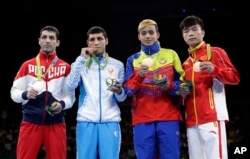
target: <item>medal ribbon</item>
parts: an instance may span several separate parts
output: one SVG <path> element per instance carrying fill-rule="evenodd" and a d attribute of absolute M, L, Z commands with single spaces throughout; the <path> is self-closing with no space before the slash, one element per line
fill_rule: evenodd
<path fill-rule="evenodd" d="M 37 77 L 38 81 L 42 81 L 42 77 L 45 77 L 48 73 L 51 68 L 55 65 L 58 59 L 58 58 L 56 55 L 50 65 L 48 67 L 44 74 L 45 75 L 42 75 L 42 71 L 40 62 L 40 58 L 39 53 L 36 57 L 37 71 L 36 69 L 37 73 Z"/>
<path fill-rule="evenodd" d="M 103 68 L 106 67 L 106 66 L 108 62 L 109 56 L 107 52 L 105 55 L 105 65 L 103 66 L 101 66 L 101 64 L 99 60 L 97 58 L 95 53 L 92 53 L 88 60 L 86 62 L 87 69 L 88 67 L 89 69 L 92 63 L 92 59 L 93 60 L 99 65 L 99 67 Z"/>

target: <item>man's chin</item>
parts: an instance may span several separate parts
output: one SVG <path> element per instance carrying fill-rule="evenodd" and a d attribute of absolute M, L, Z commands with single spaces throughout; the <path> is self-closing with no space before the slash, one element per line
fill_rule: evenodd
<path fill-rule="evenodd" d="M 49 49 L 50 50 L 44 49 L 43 52 L 47 54 L 49 54 L 53 52 L 53 51 Z"/>
<path fill-rule="evenodd" d="M 145 42 L 144 45 L 146 46 L 150 46 L 154 44 L 153 42 Z"/>
<path fill-rule="evenodd" d="M 101 56 L 103 54 L 100 52 L 95 51 L 94 54 L 97 56 Z"/>

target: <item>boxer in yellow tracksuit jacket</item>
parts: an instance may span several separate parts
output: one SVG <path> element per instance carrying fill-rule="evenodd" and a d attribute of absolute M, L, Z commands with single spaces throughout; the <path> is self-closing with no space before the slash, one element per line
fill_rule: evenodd
<path fill-rule="evenodd" d="M 178 97 L 179 93 L 179 87 L 184 75 L 180 60 L 176 52 L 171 49 L 161 48 L 160 44 L 158 40 L 159 36 L 158 27 L 155 21 L 147 19 L 140 23 L 138 28 L 139 36 L 139 40 L 142 42 L 140 51 L 128 57 L 126 65 L 125 88 L 128 96 L 132 96 L 132 116 L 134 139 L 134 145 L 137 159 L 154 159 L 156 154 L 156 146 L 159 151 L 159 157 L 162 159 L 180 159 L 180 142 L 179 125 L 181 120 L 182 120 L 179 108 L 174 102 L 174 97 Z M 148 67 L 147 74 L 143 77 L 140 76 L 140 71 L 143 60 L 151 57 L 152 61 L 152 65 Z M 167 82 L 167 88 L 165 88 Z"/>

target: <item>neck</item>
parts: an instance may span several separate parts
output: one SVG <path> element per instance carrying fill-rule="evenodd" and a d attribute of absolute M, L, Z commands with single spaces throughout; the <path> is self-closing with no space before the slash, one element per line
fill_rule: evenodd
<path fill-rule="evenodd" d="M 41 50 L 39 51 L 45 55 L 51 55 L 55 53 L 55 51 L 50 52 L 46 52 L 46 51 Z"/>
<path fill-rule="evenodd" d="M 193 48 L 189 48 L 188 51 L 191 55 L 192 54 L 194 53 L 203 45 L 204 41 L 200 43 L 195 47 Z"/>
<path fill-rule="evenodd" d="M 94 52 L 95 56 L 98 57 L 103 57 L 103 56 L 105 53 L 104 52 L 100 53 L 98 52 Z"/>

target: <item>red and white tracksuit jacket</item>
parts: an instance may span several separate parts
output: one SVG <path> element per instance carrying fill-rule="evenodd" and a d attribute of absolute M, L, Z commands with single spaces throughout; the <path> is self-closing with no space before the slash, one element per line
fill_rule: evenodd
<path fill-rule="evenodd" d="M 188 128 L 196 125 L 219 120 L 229 121 L 227 106 L 226 105 L 226 97 L 224 87 L 224 85 L 236 85 L 240 82 L 240 78 L 239 74 L 234 66 L 231 62 L 226 52 L 222 48 L 216 47 L 211 47 L 211 57 L 210 61 L 214 64 L 214 69 L 212 73 L 209 73 L 206 71 L 195 72 L 193 68 L 194 61 L 204 61 L 208 60 L 208 56 L 206 48 L 206 44 L 204 41 L 200 48 L 199 48 L 194 52 L 190 52 L 190 56 L 183 64 L 183 68 L 185 71 L 185 80 L 189 80 L 194 84 L 190 94 L 185 98 L 186 114 L 186 124 Z"/>

